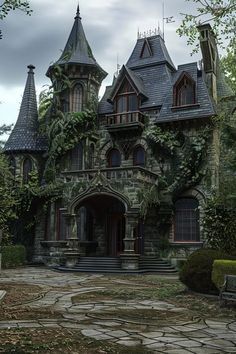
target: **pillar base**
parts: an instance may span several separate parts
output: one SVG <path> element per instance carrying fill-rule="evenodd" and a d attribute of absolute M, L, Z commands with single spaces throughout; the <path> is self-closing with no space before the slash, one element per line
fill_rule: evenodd
<path fill-rule="evenodd" d="M 139 268 L 139 259 L 140 255 L 138 254 L 122 254 L 120 255 L 121 263 L 121 268 L 124 270 L 138 270 Z"/>
<path fill-rule="evenodd" d="M 66 257 L 66 262 L 65 266 L 68 268 L 72 268 L 75 267 L 79 260 L 80 255 L 79 252 L 71 250 L 72 251 L 68 251 L 64 253 L 65 259 Z"/>

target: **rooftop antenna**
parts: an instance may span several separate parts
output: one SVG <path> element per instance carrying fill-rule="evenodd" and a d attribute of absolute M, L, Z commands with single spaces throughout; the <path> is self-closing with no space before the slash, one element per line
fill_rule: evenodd
<path fill-rule="evenodd" d="M 117 53 L 117 67 L 116 76 L 118 77 L 121 65 L 119 63 L 119 53 Z"/>
<path fill-rule="evenodd" d="M 163 39 L 164 41 L 165 29 L 165 24 L 174 23 L 175 21 L 173 16 L 165 17 L 165 13 L 164 0 L 162 4 L 163 21 L 162 24 L 163 22 Z"/>

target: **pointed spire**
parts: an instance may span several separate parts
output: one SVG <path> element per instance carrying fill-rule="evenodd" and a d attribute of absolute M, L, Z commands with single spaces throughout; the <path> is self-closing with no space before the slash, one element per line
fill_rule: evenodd
<path fill-rule="evenodd" d="M 36 94 L 34 78 L 34 71 L 35 67 L 32 65 L 27 66 L 29 70 L 21 105 L 20 110 L 17 121 L 9 138 L 5 145 L 4 150 L 7 151 L 38 151 L 45 150 L 45 145 L 38 135 L 38 116 Z"/>
<path fill-rule="evenodd" d="M 63 51 L 61 56 L 57 62 L 56 60 L 56 65 L 73 64 L 77 64 L 96 67 L 104 78 L 107 74 L 99 65 L 94 57 L 85 35 L 81 20 L 80 11 L 80 7 L 78 3 L 76 15 L 72 29 L 65 47 Z M 50 76 L 50 71 L 52 67 L 50 67 L 47 73 L 48 76 Z"/>
<path fill-rule="evenodd" d="M 80 11 L 79 1 L 78 3 L 77 10 L 75 19 L 78 18 L 81 20 Z"/>

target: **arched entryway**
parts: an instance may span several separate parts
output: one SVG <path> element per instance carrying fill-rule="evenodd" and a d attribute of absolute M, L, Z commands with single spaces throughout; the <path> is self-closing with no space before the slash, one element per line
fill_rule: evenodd
<path fill-rule="evenodd" d="M 84 255 L 91 256 L 118 256 L 124 251 L 125 225 L 126 222 L 125 217 L 126 208 L 124 202 L 112 196 L 103 194 L 88 197 L 79 203 L 74 210 L 76 216 L 77 228 L 77 233 L 80 245 L 83 250 Z"/>

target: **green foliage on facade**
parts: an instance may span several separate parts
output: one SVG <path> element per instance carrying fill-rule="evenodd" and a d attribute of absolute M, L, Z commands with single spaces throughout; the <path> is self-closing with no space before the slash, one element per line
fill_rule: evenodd
<path fill-rule="evenodd" d="M 25 264 L 26 260 L 26 250 L 24 246 L 22 245 L 7 245 L 9 246 L 4 246 L 1 248 L 2 258 L 2 264 L 3 268 L 6 268 L 17 267 Z"/>
<path fill-rule="evenodd" d="M 216 198 L 209 199 L 205 208 L 203 222 L 203 226 L 205 238 L 207 243 L 212 249 L 221 250 L 227 252 L 236 252 L 236 209 L 223 204 L 221 199 Z"/>
<path fill-rule="evenodd" d="M 224 283 L 224 276 L 227 275 L 236 275 L 236 261 L 234 260 L 215 260 L 213 264 L 212 277 L 212 281 L 218 289 L 220 289 Z"/>
<path fill-rule="evenodd" d="M 11 172 L 9 166 L 7 158 L 0 151 L 0 197 L 1 195 L 0 202 L 0 227 L 3 231 L 3 235 L 4 237 L 3 242 L 6 242 L 9 237 L 9 233 L 8 224 L 9 221 L 15 219 L 16 215 L 14 210 L 17 204 L 17 200 L 15 196 L 14 184 L 14 180 Z"/>

